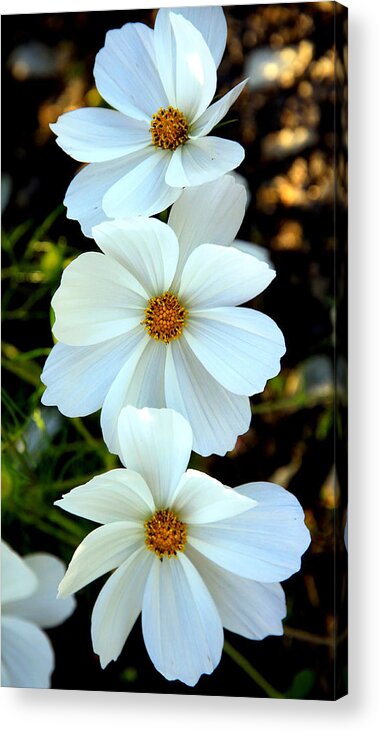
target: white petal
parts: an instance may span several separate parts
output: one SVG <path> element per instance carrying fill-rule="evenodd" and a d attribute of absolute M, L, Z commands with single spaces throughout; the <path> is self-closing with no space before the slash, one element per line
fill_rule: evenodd
<path fill-rule="evenodd" d="M 215 93 L 217 80 L 215 63 L 201 33 L 188 21 L 181 15 L 174 13 L 157 15 L 154 31 L 154 39 L 157 67 L 170 104 L 181 111 L 185 116 L 190 124 L 196 120 L 208 106 Z"/>
<path fill-rule="evenodd" d="M 64 622 L 72 613 L 75 607 L 75 602 L 73 598 L 57 599 L 58 586 L 64 575 L 66 568 L 63 562 L 53 555 L 42 553 L 36 553 L 26 556 L 24 561 L 36 577 L 38 582 L 37 588 L 32 596 L 23 599 L 9 604 L 6 609 L 7 614 L 13 614 L 44 628 L 51 628 Z"/>
<path fill-rule="evenodd" d="M 231 245 L 240 251 L 249 255 L 255 257 L 261 261 L 266 262 L 272 269 L 272 265 L 269 251 L 264 247 L 251 242 L 246 241 L 237 239 Z"/>
<path fill-rule="evenodd" d="M 172 155 L 165 178 L 167 184 L 171 186 L 196 186 L 216 179 L 239 166 L 245 155 L 244 150 L 239 143 L 226 139 L 212 136 L 195 139 L 190 139 L 184 144 L 178 147 Z"/>
<path fill-rule="evenodd" d="M 279 486 L 268 483 L 255 483 L 237 488 L 238 492 L 257 501 L 257 505 L 252 509 L 236 517 L 211 524 L 191 527 L 191 532 L 187 537 L 188 543 L 218 565 L 240 576 L 262 582 L 280 582 L 299 570 L 301 563 L 301 556 L 310 543 L 309 532 L 304 523 L 304 513 L 297 499 L 290 493 Z"/>
<path fill-rule="evenodd" d="M 177 266 L 179 247 L 176 235 L 170 227 L 158 220 L 141 217 L 133 219 L 106 222 L 94 228 L 93 233 L 94 239 L 102 251 L 126 269 L 142 286 L 148 297 L 164 293 L 170 286 Z"/>
<path fill-rule="evenodd" d="M 265 289 L 275 277 L 275 272 L 269 268 L 267 264 L 251 257 L 239 251 L 233 247 L 224 247 L 211 244 L 203 244 L 194 249 L 187 260 L 182 273 L 179 295 L 186 307 L 192 309 L 215 308 L 221 306 L 239 305 L 253 298 Z"/>
<path fill-rule="evenodd" d="M 56 143 L 67 153 L 77 160 L 84 162 L 99 162 L 111 160 L 141 149 L 151 144 L 151 135 L 148 122 L 125 117 L 119 112 L 113 110 L 100 108 L 85 108 L 74 110 L 61 115 L 55 124 L 49 125 L 57 137 Z"/>
<path fill-rule="evenodd" d="M 54 666 L 54 655 L 52 647 L 46 634 L 32 623 L 16 617 L 3 615 L 1 623 L 2 633 L 2 664 L 6 672 L 2 677 L 2 685 L 17 688 L 49 688 L 51 676 Z"/>
<path fill-rule="evenodd" d="M 183 339 L 170 344 L 166 362 L 165 389 L 167 406 L 181 413 L 190 423 L 194 437 L 193 450 L 202 455 L 218 454 L 223 455 L 234 447 L 238 435 L 246 432 L 249 428 L 251 417 L 249 398 L 234 395 L 227 391 L 216 381 L 210 375 L 201 364 Z"/>
<path fill-rule="evenodd" d="M 224 52 L 226 44 L 227 32 L 227 26 L 224 13 L 221 7 L 214 6 L 212 7 L 189 7 L 161 8 L 158 13 L 155 23 L 156 28 L 162 21 L 162 16 L 166 16 L 165 20 L 167 23 L 167 17 L 170 12 L 174 12 L 183 16 L 195 26 L 201 33 L 213 57 L 216 67 L 218 67 Z"/>
<path fill-rule="evenodd" d="M 101 415 L 101 423 L 104 439 L 110 452 L 120 454 L 121 448 L 117 429 L 117 425 L 120 412 L 123 407 L 130 405 L 140 408 L 147 406 L 160 408 L 165 407 L 164 394 L 164 376 L 167 347 L 164 343 L 158 342 L 151 338 L 141 329 L 143 336 L 140 347 L 123 367 L 114 381 L 105 399 Z"/>
<path fill-rule="evenodd" d="M 143 602 L 142 615 L 142 626 L 144 639 L 148 653 L 157 670 L 170 680 L 177 679 L 193 687 L 202 673 L 210 674 L 220 661 L 223 642 L 223 632 L 220 618 L 215 605 L 201 577 L 184 554 L 180 553 L 177 558 L 153 562 L 150 574 L 147 581 Z"/>
<path fill-rule="evenodd" d="M 112 575 L 105 584 L 98 597 L 93 610 L 91 632 L 94 652 L 100 656 L 100 662 L 103 669 L 111 661 L 117 659 L 134 624 L 142 609 L 143 594 L 148 573 L 155 558 L 153 554 L 142 547 L 126 560 Z"/>
<path fill-rule="evenodd" d="M 115 469 L 97 476 L 85 484 L 75 488 L 54 503 L 67 511 L 81 517 L 103 524 L 119 521 L 131 520 L 144 522 L 155 510 L 154 504 L 151 493 L 142 476 L 130 469 Z"/>
<path fill-rule="evenodd" d="M 102 202 L 102 206 L 106 215 L 113 218 L 123 218 L 137 216 L 151 216 L 164 210 L 178 198 L 181 192 L 181 187 L 175 183 L 173 187 L 166 182 L 166 172 L 172 158 L 172 152 L 168 150 L 156 149 L 151 146 L 140 152 L 130 155 L 125 160 L 125 174 L 121 177 L 105 192 Z M 130 159 L 135 155 L 140 157 L 135 162 Z"/>
<path fill-rule="evenodd" d="M 210 523 L 234 516 L 252 508 L 256 504 L 249 501 L 241 501 L 242 496 L 233 489 L 225 486 L 215 479 L 197 470 L 188 470 L 182 477 L 175 493 L 171 500 L 172 510 L 179 516 L 181 521 L 189 525 L 189 531 L 192 524 Z"/>
<path fill-rule="evenodd" d="M 105 193 L 112 184 L 123 176 L 125 167 L 125 157 L 111 161 L 100 163 L 92 163 L 81 168 L 72 181 L 67 190 L 64 203 L 67 208 L 67 218 L 79 221 L 84 235 L 92 238 L 92 227 L 108 219 L 102 207 L 102 200 Z"/>
<path fill-rule="evenodd" d="M 65 575 L 59 586 L 59 596 L 64 597 L 77 591 L 97 578 L 119 566 L 138 548 L 144 543 L 144 530 L 142 522 L 130 521 L 120 521 L 100 526 L 85 537 L 74 553 Z"/>
<path fill-rule="evenodd" d="M 121 29 L 111 30 L 106 34 L 105 45 L 97 54 L 94 69 L 94 76 L 98 90 L 107 102 L 125 114 L 138 119 L 150 120 L 152 116 L 159 108 L 168 106 L 168 101 L 156 68 L 153 31 L 144 24 L 138 23 L 127 23 Z"/>
<path fill-rule="evenodd" d="M 248 80 L 246 79 L 240 83 L 216 102 L 206 109 L 191 127 L 191 138 L 202 137 L 207 135 L 223 118 L 239 96 L 243 90 Z"/>
<path fill-rule="evenodd" d="M 6 603 L 15 601 L 29 596 L 36 590 L 38 582 L 36 577 L 24 561 L 5 541 L 1 541 L 1 596 L 2 606 Z"/>
<path fill-rule="evenodd" d="M 188 556 L 199 572 L 212 595 L 220 614 L 222 624 L 226 629 L 253 640 L 261 640 L 269 635 L 283 635 L 282 619 L 286 616 L 286 604 L 284 591 L 279 583 L 261 583 L 238 576 L 233 573 L 219 567 L 189 546 L 187 552 Z"/>
<path fill-rule="evenodd" d="M 156 507 L 163 508 L 169 507 L 171 499 L 188 464 L 192 446 L 192 431 L 187 421 L 179 414 L 169 409 L 145 409 L 139 410 L 129 406 L 122 410 L 119 420 L 119 439 L 121 447 L 121 456 L 123 461 L 127 466 L 141 474 L 149 487 L 154 497 Z"/>
<path fill-rule="evenodd" d="M 40 379 L 47 387 L 41 399 L 42 403 L 48 406 L 57 406 L 61 413 L 69 417 L 85 416 L 99 410 L 109 389 L 117 374 L 138 347 L 140 342 L 144 339 L 144 334 L 139 326 L 135 331 L 109 340 L 104 343 L 90 346 L 69 346 L 59 343 L 55 344 L 46 362 Z"/>
<path fill-rule="evenodd" d="M 176 278 L 181 274 L 184 264 L 195 247 L 205 243 L 211 243 L 221 245 L 229 245 L 234 239 L 242 223 L 246 205 L 246 193 L 244 187 L 236 183 L 232 175 L 225 175 L 213 182 L 185 189 L 177 201 L 173 204 L 168 221 L 169 226 L 173 229 L 179 240 L 179 261 Z"/>
<path fill-rule="evenodd" d="M 185 338 L 198 359 L 214 378 L 227 389 L 236 394 L 252 395 L 264 390 L 267 380 L 277 375 L 280 369 L 280 359 L 285 352 L 284 338 L 278 326 L 267 316 L 255 310 L 244 308 L 218 308 L 199 312 L 192 316 L 185 330 Z"/>
<path fill-rule="evenodd" d="M 89 252 L 80 255 L 64 269 L 61 283 L 52 300 L 52 305 L 56 318 L 53 328 L 54 337 L 68 345 L 83 346 L 97 344 L 127 333 L 140 324 L 147 301 L 149 296 L 137 280 L 125 268 L 112 258 L 97 252 Z"/>

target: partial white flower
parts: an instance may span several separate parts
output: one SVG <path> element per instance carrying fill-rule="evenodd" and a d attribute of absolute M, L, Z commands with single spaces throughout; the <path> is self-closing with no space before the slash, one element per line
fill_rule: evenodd
<path fill-rule="evenodd" d="M 84 539 L 74 554 L 59 590 L 61 597 L 75 592 L 105 573 L 115 569 L 98 596 L 92 615 L 92 642 L 102 667 L 117 659 L 138 616 L 142 611 L 142 630 L 147 651 L 157 670 L 170 680 L 178 679 L 192 687 L 202 674 L 210 674 L 220 661 L 223 644 L 223 627 L 254 640 L 283 633 L 282 620 L 286 613 L 284 593 L 279 583 L 300 569 L 300 560 L 310 541 L 302 509 L 296 498 L 281 487 L 268 483 L 251 483 L 235 489 L 228 488 L 209 476 L 196 470 L 185 471 L 192 448 L 192 432 L 186 420 L 175 411 L 126 407 L 121 413 L 118 426 L 121 461 L 129 468 L 110 471 L 73 490 L 55 503 L 69 512 L 101 524 Z"/>
<path fill-rule="evenodd" d="M 222 7 L 202 8 L 176 8 L 174 13 L 167 9 L 158 10 L 154 30 L 140 23 L 128 23 L 121 28 L 107 32 L 105 45 L 96 56 L 94 75 L 98 91 L 114 109 L 84 108 L 65 113 L 51 126 L 62 149 L 77 160 L 88 163 L 73 180 L 66 194 L 67 217 L 79 220 L 85 235 L 91 236 L 92 227 L 108 218 L 120 218 L 139 215 L 151 216 L 165 209 L 179 197 L 184 187 L 193 186 L 215 179 L 240 165 L 245 152 L 239 143 L 208 134 L 226 114 L 241 92 L 247 80 L 240 83 L 226 95 L 210 106 L 216 90 L 216 68 L 224 51 L 226 40 L 226 24 Z"/>
<path fill-rule="evenodd" d="M 56 318 L 53 331 L 58 341 L 47 360 L 41 377 L 47 388 L 42 398 L 44 405 L 55 405 L 68 417 L 83 416 L 102 408 L 101 421 L 105 442 L 111 452 L 118 452 L 117 421 L 123 405 L 173 408 L 188 419 L 194 433 L 194 449 L 202 455 L 223 454 L 234 447 L 238 435 L 248 431 L 251 417 L 248 395 L 262 392 L 267 380 L 277 374 L 285 347 L 282 332 L 269 317 L 255 310 L 236 306 L 253 298 L 265 289 L 275 276 L 274 271 L 265 263 L 234 248 L 212 244 L 194 245 L 199 239 L 199 218 L 192 229 L 181 198 L 170 216 L 170 226 L 154 219 L 139 218 L 103 223 L 93 229 L 94 237 L 102 252 L 83 253 L 64 270 L 61 284 L 52 300 Z M 203 236 L 212 234 L 212 217 L 204 226 Z M 223 236 L 231 233 L 234 224 L 228 223 Z M 173 228 L 179 232 L 180 244 Z"/>
<path fill-rule="evenodd" d="M 1 682 L 3 687 L 40 688 L 49 688 L 52 673 L 54 669 L 54 653 L 49 638 L 41 629 L 54 627 L 60 624 L 71 615 L 75 607 L 75 601 L 72 597 L 65 600 L 57 599 L 57 588 L 65 572 L 65 565 L 54 556 L 44 553 L 35 553 L 22 558 L 6 543 L 1 541 Z"/>

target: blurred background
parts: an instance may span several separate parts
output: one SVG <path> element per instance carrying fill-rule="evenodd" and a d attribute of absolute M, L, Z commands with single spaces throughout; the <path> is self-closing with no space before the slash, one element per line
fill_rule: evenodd
<path fill-rule="evenodd" d="M 90 613 L 104 578 L 78 593 L 78 609 L 64 625 L 48 632 L 55 650 L 56 666 L 51 685 L 57 688 L 238 696 L 284 696 L 288 698 L 332 699 L 347 692 L 346 607 L 347 591 L 345 530 L 347 498 L 346 433 L 346 315 L 347 33 L 346 9 L 333 2 L 224 7 L 228 23 L 228 46 L 218 74 L 218 94 L 223 94 L 247 75 L 250 83 L 216 134 L 240 141 L 247 153 L 238 171 L 248 189 L 249 206 L 238 238 L 264 246 L 278 274 L 272 285 L 253 304 L 276 320 L 286 336 L 287 350 L 280 375 L 269 382 L 264 393 L 253 398 L 251 428 L 225 457 L 192 458 L 192 465 L 233 486 L 256 480 L 272 480 L 294 492 L 304 508 L 313 543 L 303 559 L 302 570 L 284 584 L 288 609 L 284 636 L 253 643 L 226 631 L 227 647 L 217 670 L 210 676 L 203 676 L 194 689 L 164 679 L 151 664 L 144 647 L 139 619 L 118 661 L 102 672 L 90 642 Z M 79 165 L 59 149 L 48 126 L 63 112 L 83 106 L 102 106 L 92 75 L 95 54 L 103 46 L 106 31 L 137 20 L 153 26 L 156 10 L 2 16 L 3 99 L 2 238 L 3 243 L 2 444 L 2 535 L 21 556 L 32 551 L 50 551 L 68 562 L 76 545 L 94 525 L 59 511 L 52 503 L 64 492 L 103 471 L 118 466 L 117 457 L 108 454 L 102 442 L 98 414 L 82 419 L 66 419 L 54 408 L 41 407 L 40 370 L 52 346 L 50 300 L 60 281 L 63 267 L 80 252 L 96 249 L 93 240 L 84 237 L 77 222 L 67 220 L 62 198 Z"/>

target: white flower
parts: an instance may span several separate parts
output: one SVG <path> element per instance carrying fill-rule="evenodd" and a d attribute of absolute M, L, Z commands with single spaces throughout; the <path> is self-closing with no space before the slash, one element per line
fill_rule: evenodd
<path fill-rule="evenodd" d="M 168 679 L 177 679 L 194 686 L 202 673 L 211 673 L 220 661 L 223 644 L 223 627 L 254 640 L 283 633 L 281 620 L 286 614 L 284 593 L 279 583 L 299 570 L 301 555 L 309 545 L 309 533 L 304 524 L 303 512 L 296 498 L 281 487 L 268 483 L 251 483 L 235 489 L 227 488 L 206 474 L 186 469 L 192 446 L 191 428 L 182 416 L 174 411 L 126 407 L 119 418 L 120 456 L 127 469 L 112 470 L 71 491 L 55 503 L 69 512 L 101 524 L 84 539 L 75 552 L 59 590 L 61 596 L 69 595 L 111 570 L 115 570 L 106 582 L 95 603 L 92 618 L 92 642 L 103 668 L 118 657 L 138 616 L 142 611 L 142 630 L 147 651 L 157 670 Z"/>
<path fill-rule="evenodd" d="M 238 143 L 208 134 L 225 115 L 240 94 L 246 82 L 242 82 L 217 102 L 209 106 L 216 89 L 216 68 L 222 56 L 226 41 L 226 21 L 221 7 L 177 8 L 173 13 L 166 9 L 158 10 L 154 30 L 140 23 L 128 23 L 121 28 L 107 32 L 105 45 L 97 55 L 94 70 L 97 88 L 106 101 L 116 109 L 88 108 L 75 110 L 62 115 L 52 127 L 57 136 L 57 143 L 76 160 L 89 163 L 72 181 L 65 198 L 68 217 L 79 220 L 84 233 L 89 237 L 93 226 L 107 219 L 142 215 L 149 216 L 164 210 L 178 198 L 184 187 L 198 185 L 215 179 L 238 166 L 244 157 L 243 148 Z"/>
<path fill-rule="evenodd" d="M 8 544 L 1 541 L 1 577 L 2 601 L 1 634 L 2 638 L 1 657 L 1 686 L 28 688 L 49 688 L 51 675 L 54 668 L 54 653 L 50 641 L 41 628 L 50 628 L 60 624 L 74 611 L 75 601 L 72 597 L 65 600 L 56 599 L 58 585 L 64 574 L 65 568 L 64 563 L 50 554 L 42 553 L 31 554 L 23 558 L 13 551 Z"/>
<path fill-rule="evenodd" d="M 267 264 L 234 248 L 207 243 L 196 246 L 206 236 L 213 242 L 212 229 L 218 230 L 225 222 L 222 242 L 233 232 L 236 219 L 227 220 L 228 203 L 218 222 L 212 217 L 202 225 L 203 216 L 191 218 L 192 205 L 202 196 L 193 189 L 187 199 L 183 196 L 173 207 L 169 226 L 155 219 L 138 218 L 103 223 L 93 229 L 94 237 L 102 252 L 83 253 L 65 268 L 61 284 L 52 300 L 56 318 L 53 331 L 58 341 L 47 360 L 41 379 L 48 387 L 41 399 L 45 405 L 56 405 L 66 417 L 83 416 L 102 408 L 101 423 L 105 441 L 110 452 L 118 452 L 117 420 L 123 406 L 169 407 L 183 414 L 190 422 L 194 435 L 194 449 L 201 454 L 223 454 L 234 447 L 238 435 L 248 431 L 251 417 L 248 395 L 263 391 L 267 380 L 278 373 L 285 348 L 282 332 L 269 317 L 255 310 L 235 306 L 257 296 L 276 275 Z M 229 177 L 232 191 L 240 187 Z M 202 202 L 202 212 L 208 203 L 207 199 Z"/>

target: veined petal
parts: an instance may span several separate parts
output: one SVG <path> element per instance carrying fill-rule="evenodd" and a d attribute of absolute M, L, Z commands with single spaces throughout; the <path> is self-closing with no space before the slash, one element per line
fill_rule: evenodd
<path fill-rule="evenodd" d="M 243 147 L 238 143 L 230 140 L 213 136 L 207 136 L 189 140 L 175 150 L 171 158 L 165 177 L 166 183 L 171 186 L 196 186 L 216 179 L 239 166 L 245 155 Z"/>
<path fill-rule="evenodd" d="M 241 577 L 218 566 L 213 562 L 209 561 L 192 547 L 187 547 L 187 555 L 201 575 L 215 602 L 220 615 L 223 627 L 244 637 L 254 640 L 261 640 L 269 635 L 283 635 L 282 619 L 286 617 L 286 604 L 284 591 L 279 583 L 261 583 Z"/>
<path fill-rule="evenodd" d="M 233 518 L 211 524 L 191 527 L 191 531 L 187 538 L 187 542 L 210 560 L 236 575 L 261 582 L 279 582 L 286 579 L 299 570 L 301 562 L 301 556 L 310 543 L 310 534 L 304 523 L 304 513 L 297 499 L 290 493 L 279 486 L 268 483 L 251 483 L 234 490 L 257 501 L 257 505 L 253 509 Z"/>
<path fill-rule="evenodd" d="M 176 560 L 153 561 L 147 581 L 143 600 L 142 615 L 142 627 L 145 644 L 150 657 L 158 671 L 170 680 L 177 679 L 193 687 L 202 673 L 210 674 L 220 661 L 223 642 L 223 632 L 220 618 L 213 600 L 199 574 L 183 553 L 178 553 Z"/>
<path fill-rule="evenodd" d="M 82 254 L 68 265 L 63 273 L 61 283 L 52 300 L 52 305 L 56 318 L 53 328 L 54 337 L 68 345 L 85 346 L 103 342 L 129 332 L 140 324 L 149 296 L 133 275 L 113 259 L 97 252 L 90 252 Z"/>
<path fill-rule="evenodd" d="M 119 438 L 122 460 L 127 466 L 141 474 L 152 492 L 156 508 L 166 508 L 170 506 L 171 499 L 188 464 L 192 447 L 192 431 L 187 421 L 178 413 L 169 409 L 139 409 L 129 406 L 122 410 L 119 420 Z"/>
<path fill-rule="evenodd" d="M 94 228 L 93 233 L 94 239 L 102 251 L 127 270 L 142 286 L 148 297 L 161 294 L 169 288 L 175 273 L 178 259 L 179 245 L 175 234 L 170 227 L 160 221 L 143 217 L 133 219 L 105 222 Z M 147 307 L 146 300 L 142 306 Z"/>
<path fill-rule="evenodd" d="M 264 247 L 255 243 L 237 239 L 232 243 L 232 246 L 240 251 L 256 258 L 266 263 L 273 269 L 272 263 L 270 259 L 270 254 L 268 250 Z"/>
<path fill-rule="evenodd" d="M 5 541 L 1 541 L 1 599 L 3 608 L 6 603 L 13 602 L 29 596 L 35 592 L 38 582 L 34 572 L 29 568 L 25 562 Z"/>
<path fill-rule="evenodd" d="M 230 306 L 237 305 L 249 301 L 265 289 L 275 277 L 275 273 L 267 264 L 241 252 L 232 247 L 217 246 L 213 244 L 203 244 L 193 250 L 184 266 L 180 286 L 179 295 L 186 307 L 191 309 L 191 312 L 209 307 L 214 308 L 225 305 Z"/>
<path fill-rule="evenodd" d="M 7 614 L 17 616 L 44 628 L 54 627 L 65 621 L 72 613 L 75 607 L 75 602 L 74 598 L 57 599 L 58 586 L 64 575 L 66 567 L 63 562 L 56 557 L 46 553 L 36 553 L 28 555 L 23 560 L 37 579 L 38 584 L 34 593 L 29 597 L 7 604 L 6 609 Z"/>
<path fill-rule="evenodd" d="M 68 493 L 63 495 L 62 499 L 55 501 L 55 504 L 67 511 L 81 517 L 103 524 L 120 521 L 126 521 L 130 520 L 143 522 L 154 512 L 155 508 L 151 492 L 143 478 L 139 473 L 129 469 L 114 469 L 103 474 L 96 476 L 88 482 L 75 488 Z"/>
<path fill-rule="evenodd" d="M 111 385 L 120 370 L 139 348 L 146 335 L 139 326 L 135 330 L 100 344 L 89 346 L 70 346 L 60 343 L 56 343 L 47 359 L 40 379 L 47 387 L 41 398 L 42 403 L 47 406 L 56 406 L 63 415 L 70 417 L 85 416 L 99 410 Z"/>
<path fill-rule="evenodd" d="M 166 406 L 164 398 L 164 377 L 167 348 L 166 344 L 150 338 L 141 327 L 142 338 L 139 349 L 120 371 L 113 383 L 105 399 L 101 415 L 101 424 L 104 439 L 110 452 L 120 454 L 121 448 L 117 426 L 120 413 L 123 407 L 130 405 L 140 408 L 147 406 L 161 408 Z"/>
<path fill-rule="evenodd" d="M 144 120 L 129 118 L 119 112 L 113 110 L 100 108 L 84 108 L 74 110 L 61 115 L 55 124 L 50 125 L 51 129 L 57 136 L 56 142 L 65 152 L 78 161 L 87 162 L 99 162 L 112 160 L 144 148 L 151 144 L 151 136 L 148 123 Z"/>
<path fill-rule="evenodd" d="M 144 24 L 138 23 L 127 23 L 121 29 L 111 30 L 106 34 L 105 45 L 97 54 L 94 69 L 94 75 L 97 87 L 100 93 L 107 102 L 123 113 L 136 119 L 149 120 L 152 116 L 161 106 L 167 107 L 168 101 L 156 67 L 153 31 Z"/>
<path fill-rule="evenodd" d="M 154 27 L 159 27 L 163 20 L 168 23 L 168 16 L 170 12 L 180 14 L 195 26 L 201 33 L 213 57 L 216 67 L 218 67 L 224 52 L 226 44 L 227 32 L 227 26 L 225 16 L 222 7 L 214 6 L 209 7 L 189 7 L 161 8 L 158 12 Z"/>
<path fill-rule="evenodd" d="M 255 310 L 244 308 L 216 308 L 199 312 L 192 316 L 186 328 L 184 337 L 197 357 L 208 371 L 222 386 L 236 394 L 252 395 L 264 390 L 267 381 L 280 371 L 280 359 L 285 352 L 284 338 L 279 328 L 268 316 Z"/>
<path fill-rule="evenodd" d="M 185 189 L 182 194 L 172 206 L 168 222 L 169 226 L 173 229 L 179 239 L 179 261 L 175 281 L 180 277 L 184 265 L 194 248 L 201 244 L 210 243 L 221 245 L 229 245 L 234 239 L 242 223 L 246 205 L 246 193 L 243 186 L 235 182 L 233 175 L 225 175 L 213 182 Z"/>
<path fill-rule="evenodd" d="M 194 438 L 193 450 L 202 455 L 218 454 L 223 455 L 229 450 L 233 449 L 238 436 L 248 430 L 251 418 L 249 398 L 234 395 L 223 388 L 206 370 L 190 349 L 184 338 L 169 344 L 167 355 L 165 375 L 165 393 L 167 406 L 181 413 L 190 422 Z"/>
<path fill-rule="evenodd" d="M 137 550 L 115 571 L 105 584 L 98 597 L 93 610 L 91 632 L 94 651 L 99 655 L 102 668 L 106 666 L 109 662 L 118 658 L 130 632 L 142 608 L 143 594 L 148 573 L 155 558 L 144 546 Z"/>
<path fill-rule="evenodd" d="M 201 33 L 187 20 L 181 15 L 170 12 L 166 14 L 157 15 L 154 31 L 154 39 L 157 67 L 170 104 L 181 111 L 191 125 L 207 107 L 215 94 L 217 78 L 215 64 L 210 51 Z"/>
<path fill-rule="evenodd" d="M 50 642 L 46 634 L 35 625 L 23 619 L 11 616 L 2 615 L 1 625 L 2 633 L 2 666 L 6 672 L 2 675 L 2 686 L 21 688 L 49 688 L 51 676 L 54 666 L 54 653 Z"/>
<path fill-rule="evenodd" d="M 257 504 L 249 501 L 241 501 L 242 496 L 233 489 L 225 486 L 215 479 L 202 472 L 189 469 L 182 477 L 175 493 L 171 500 L 172 511 L 179 516 L 181 521 L 187 524 L 189 532 L 192 524 L 210 523 L 234 516 L 252 508 Z"/>
<path fill-rule="evenodd" d="M 143 523 L 129 520 L 109 523 L 98 527 L 85 537 L 74 553 L 65 575 L 59 586 L 59 597 L 65 597 L 77 591 L 97 578 L 121 565 L 138 548 L 143 545 L 144 537 Z"/>
<path fill-rule="evenodd" d="M 173 153 L 169 150 L 156 149 L 151 146 L 142 151 L 129 156 L 125 159 L 126 164 L 124 174 L 108 188 L 103 197 L 102 206 L 106 215 L 112 218 L 124 218 L 138 216 L 151 216 L 162 211 L 172 204 L 179 196 L 181 192 L 180 184 L 169 185 L 166 181 L 166 173 Z M 131 162 L 132 155 L 141 156 L 135 162 Z"/>
<path fill-rule="evenodd" d="M 191 127 L 191 131 L 190 138 L 196 138 L 206 136 L 223 118 L 239 96 L 243 90 L 248 80 L 246 79 L 237 85 L 220 99 L 205 110 L 202 114 Z"/>

